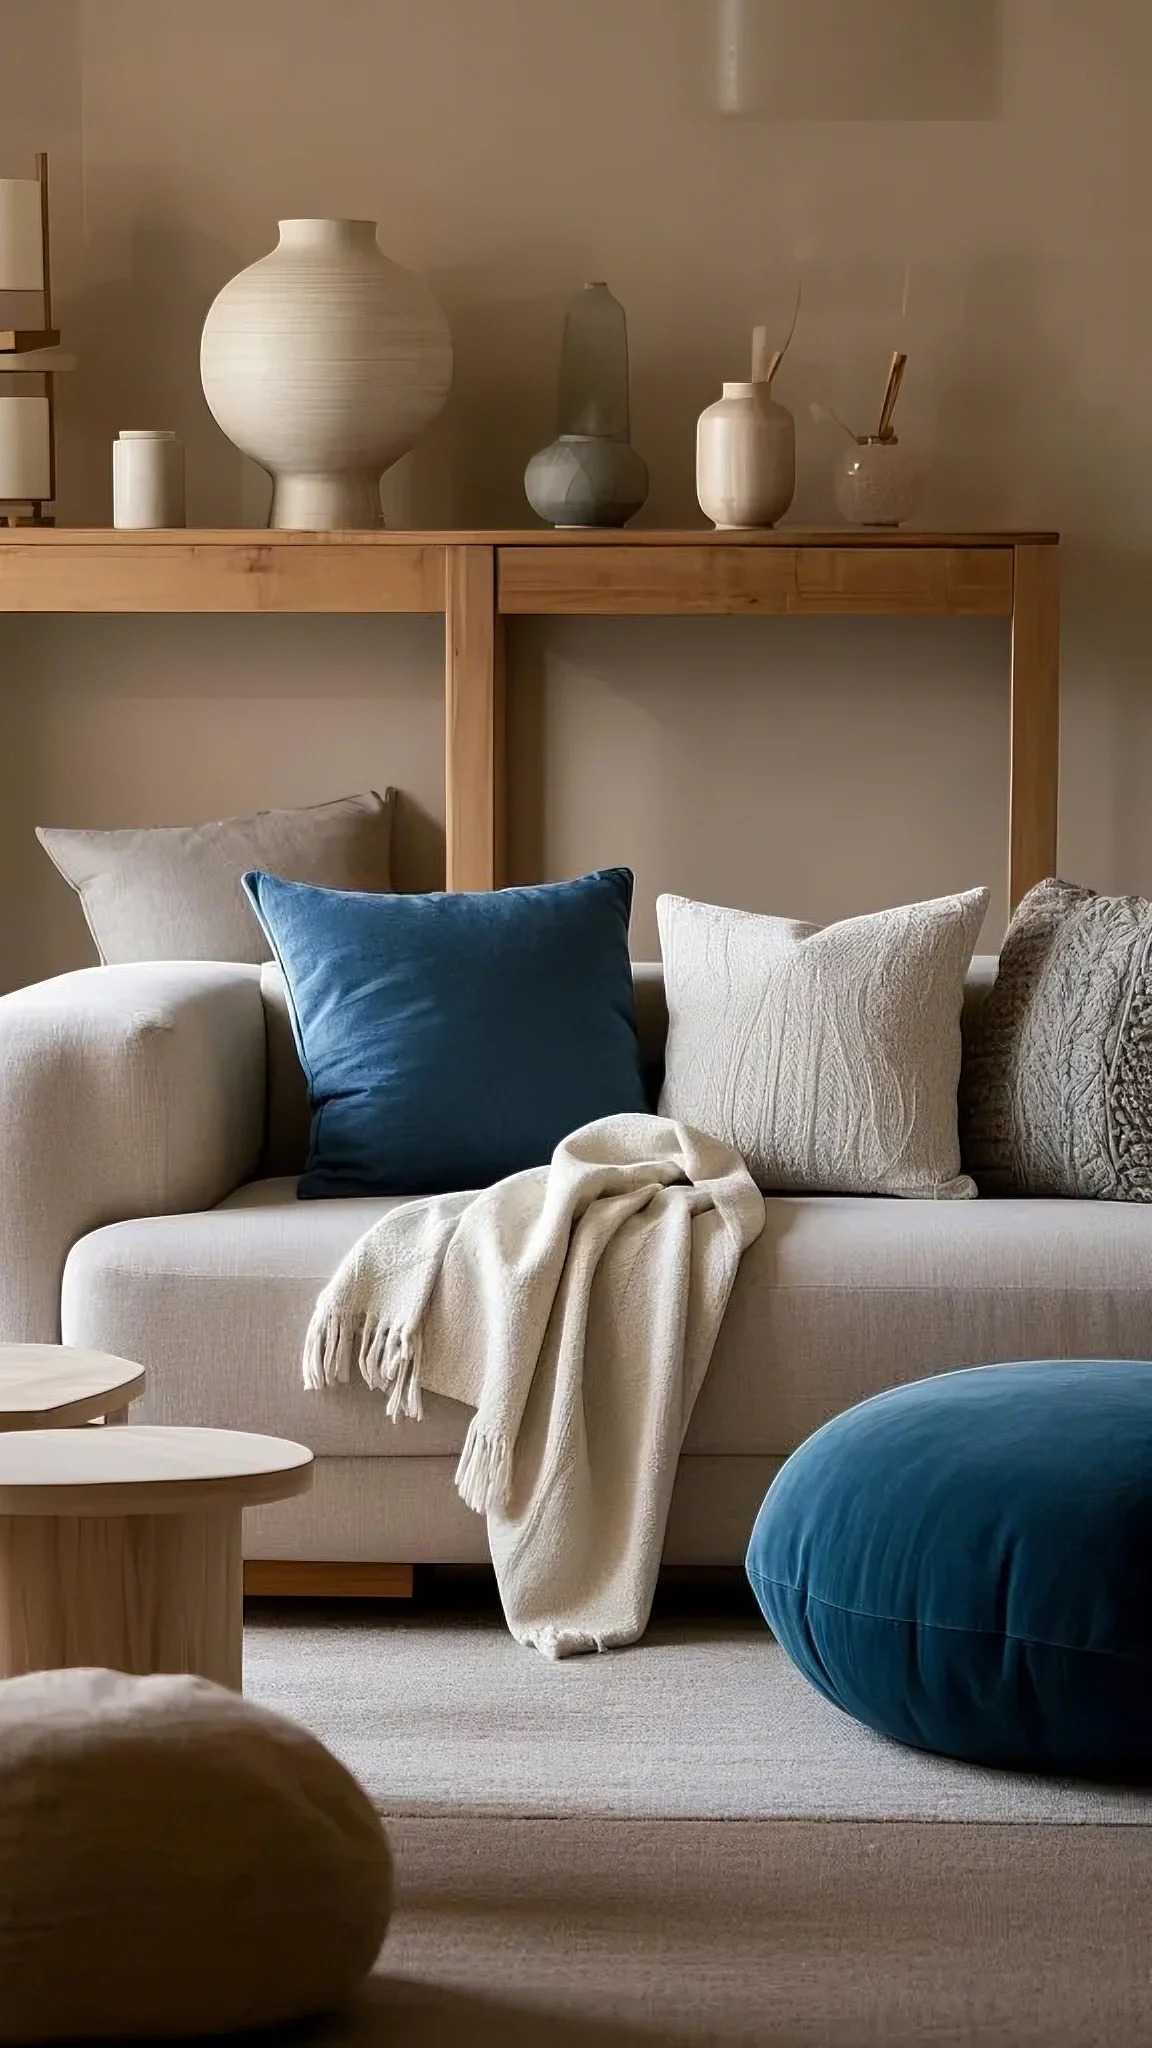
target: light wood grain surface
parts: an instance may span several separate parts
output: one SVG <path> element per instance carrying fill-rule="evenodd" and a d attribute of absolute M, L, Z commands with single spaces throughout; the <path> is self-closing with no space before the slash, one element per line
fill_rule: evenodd
<path fill-rule="evenodd" d="M 446 577 L 446 678 L 445 733 L 447 885 L 452 890 L 490 889 L 504 880 L 505 817 L 504 812 L 505 713 L 504 625 L 497 608 L 495 549 L 470 545 L 448 550 Z"/>
<path fill-rule="evenodd" d="M 242 1682 L 242 1508 L 302 1493 L 312 1484 L 312 1452 L 288 1440 L 221 1430 L 143 1426 L 129 1429 L 45 1429 L 0 1436 L 0 1676 L 71 1665 L 105 1666 L 131 1672 L 190 1671 L 235 1688 Z"/>
<path fill-rule="evenodd" d="M 113 1515 L 95 1520 L 86 1514 L 0 1515 L 0 1676 L 71 1666 L 94 1666 L 141 1674 L 160 1671 L 192 1672 L 238 1690 L 242 1682 L 242 1508 L 227 1500 L 203 1512 Z"/>
<path fill-rule="evenodd" d="M 142 1425 L 118 1430 L 48 1429 L 0 1437 L 0 1516 L 66 1515 L 104 1517 L 182 1513 L 206 1508 L 215 1503 L 239 1506 L 278 1500 L 307 1491 L 312 1481 L 313 1452 L 288 1440 L 223 1430 Z"/>
<path fill-rule="evenodd" d="M 1014 907 L 1031 886 L 1055 874 L 1057 865 L 1060 732 L 1060 675 L 1059 560 L 1055 550 L 1024 542 L 1015 549 L 1010 701 L 1009 902 Z"/>
<path fill-rule="evenodd" d="M 504 617 L 517 614 L 1009 617 L 1012 622 L 1009 832 L 1009 905 L 1056 865 L 1059 731 L 1059 562 L 1056 533 L 784 528 L 720 533 L 696 530 L 554 531 L 543 527 L 523 530 L 430 530 L 312 533 L 221 529 L 142 533 L 70 528 L 0 530 L 0 612 L 445 612 L 446 866 L 450 888 L 486 889 L 503 883 L 505 858 Z"/>
<path fill-rule="evenodd" d="M 244 1564 L 244 1593 L 255 1596 L 343 1598 L 411 1598 L 415 1572 L 410 1564 L 296 1559 L 248 1560 Z"/>
<path fill-rule="evenodd" d="M 134 533 L 126 543 L 107 533 L 75 543 L 65 530 L 56 548 L 26 547 L 32 529 L 14 529 L 0 546 L 0 612 L 225 613 L 428 613 L 444 609 L 444 551 L 441 545 L 406 542 L 384 549 L 370 545 L 373 535 L 355 536 L 340 548 L 298 535 L 232 535 L 226 540 L 176 529 L 163 535 Z"/>
<path fill-rule="evenodd" d="M 80 1424 L 121 1410 L 145 1391 L 145 1371 L 137 1364 L 97 1351 L 46 1344 L 0 1345 L 0 1432 L 34 1430 L 42 1426 Z"/>
<path fill-rule="evenodd" d="M 510 546 L 500 548 L 498 598 L 502 613 L 572 615 L 703 614 L 943 616 L 1009 616 L 1012 605 L 1012 549 L 1005 547 L 868 548 L 810 545 L 764 549 L 733 543 L 729 533 L 726 545 L 645 547 L 633 550 L 587 547 L 576 553 Z"/>
<path fill-rule="evenodd" d="M 555 529 L 538 526 L 521 529 L 381 529 L 316 533 L 262 528 L 209 528 L 133 531 L 96 527 L 57 527 L 23 531 L 17 542 L 50 552 L 85 547 L 114 548 L 127 554 L 142 550 L 161 551 L 185 546 L 231 548 L 375 550 L 422 545 L 444 548 L 463 545 L 538 546 L 553 548 L 733 545 L 767 548 L 813 545 L 869 549 L 944 547 L 976 548 L 1058 544 L 1056 531 L 1003 529 L 871 529 L 846 527 L 812 528 L 785 525 L 774 528 L 718 531 L 706 526 L 695 528 Z"/>

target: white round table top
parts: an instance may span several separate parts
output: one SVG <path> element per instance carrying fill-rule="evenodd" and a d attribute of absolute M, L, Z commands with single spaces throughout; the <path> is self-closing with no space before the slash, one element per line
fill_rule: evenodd
<path fill-rule="evenodd" d="M 313 1454 L 308 1448 L 288 1440 L 220 1429 L 131 1425 L 118 1428 L 55 1428 L 0 1435 L 0 1515 L 117 1516 L 164 1513 L 264 1503 L 307 1491 L 312 1481 Z"/>
<path fill-rule="evenodd" d="M 49 1344 L 0 1344 L 0 1432 L 35 1429 L 42 1423 L 64 1424 L 85 1422 L 126 1406 L 145 1390 L 145 1371 L 139 1364 L 99 1351 Z"/>

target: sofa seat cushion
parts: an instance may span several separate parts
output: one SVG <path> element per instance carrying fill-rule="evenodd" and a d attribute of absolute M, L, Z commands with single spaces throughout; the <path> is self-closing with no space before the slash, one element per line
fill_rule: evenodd
<path fill-rule="evenodd" d="M 107 1227 L 78 1242 L 68 1259 L 62 1290 L 62 1328 L 116 1327 L 132 1335 L 133 1355 L 149 1369 L 146 1393 L 133 1407 L 133 1421 L 166 1423 L 195 1415 L 203 1425 L 240 1429 L 242 1416 L 264 1416 L 268 1432 L 307 1443 L 317 1454 L 440 1455 L 461 1449 L 470 1411 L 441 1397 L 427 1396 L 423 1423 L 388 1421 L 384 1400 L 358 1380 L 325 1394 L 305 1390 L 300 1366 L 304 1335 L 317 1295 L 358 1238 L 388 1210 L 411 1198 L 370 1197 L 299 1202 L 292 1177 L 248 1183 L 214 1210 L 194 1214 L 141 1219 Z"/>
<path fill-rule="evenodd" d="M 1140 1206 L 1011 1199 L 937 1205 L 881 1198 L 770 1197 L 764 1232 L 743 1260 L 685 1447 L 691 1453 L 785 1456 L 832 1415 L 893 1384 L 965 1365 L 1025 1356 L 1152 1356 L 1152 1210 Z M 204 1214 L 150 1218 L 109 1226 L 79 1241 L 66 1264 L 62 1304 L 63 1339 L 140 1360 L 149 1369 L 148 1391 L 132 1413 L 141 1421 L 232 1427 L 290 1436 L 322 1455 L 448 1455 L 460 1451 L 469 1416 L 462 1406 L 429 1395 L 422 1424 L 389 1422 L 383 1400 L 357 1381 L 326 1394 L 305 1391 L 299 1365 L 304 1334 L 317 1295 L 349 1248 L 397 1198 L 297 1202 L 293 1180 L 267 1180 L 247 1185 Z"/>

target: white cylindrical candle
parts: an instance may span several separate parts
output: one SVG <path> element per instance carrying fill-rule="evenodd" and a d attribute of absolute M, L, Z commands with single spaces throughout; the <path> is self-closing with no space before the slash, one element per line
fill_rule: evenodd
<path fill-rule="evenodd" d="M 0 393 L 0 501 L 22 503 L 47 501 L 51 494 L 50 428 L 48 399 L 43 395 L 9 396 Z"/>
<path fill-rule="evenodd" d="M 173 432 L 166 430 L 122 430 L 113 447 L 114 525 L 118 528 L 169 528 L 185 526 L 184 448 Z"/>
<path fill-rule="evenodd" d="M 0 179 L 0 292 L 41 292 L 44 288 L 41 186 L 34 180 Z"/>

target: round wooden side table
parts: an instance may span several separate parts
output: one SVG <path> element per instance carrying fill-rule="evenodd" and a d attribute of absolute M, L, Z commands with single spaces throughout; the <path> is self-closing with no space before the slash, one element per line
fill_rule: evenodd
<path fill-rule="evenodd" d="M 53 1428 L 0 1435 L 0 1677 L 62 1666 L 103 1666 L 131 1673 L 194 1672 L 240 1691 L 242 1684 L 242 1508 L 303 1493 L 312 1485 L 312 1452 L 290 1441 L 217 1429 L 138 1426 L 123 1429 Z"/>
<path fill-rule="evenodd" d="M 47 1427 L 70 1426 L 101 1418 L 110 1423 L 125 1421 L 129 1403 L 144 1393 L 145 1370 L 135 1363 L 97 1351 L 52 1344 L 4 1344 L 0 1346 L 0 1432 L 32 1430 Z"/>

